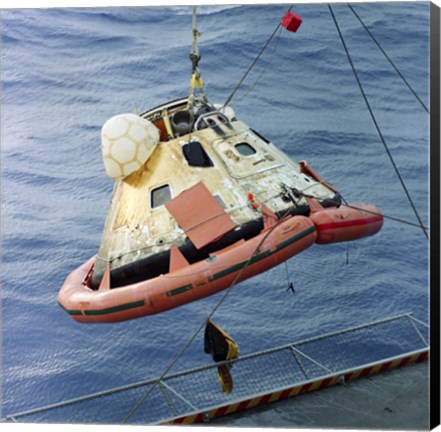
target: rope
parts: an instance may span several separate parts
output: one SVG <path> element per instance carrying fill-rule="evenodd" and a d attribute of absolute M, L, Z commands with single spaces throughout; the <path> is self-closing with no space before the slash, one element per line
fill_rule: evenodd
<path fill-rule="evenodd" d="M 423 225 L 422 221 L 414 204 L 407 188 L 384 138 L 382 134 L 373 112 L 363 88 L 361 83 L 349 52 L 340 29 L 335 16 L 332 8 L 330 4 L 328 4 L 329 9 L 334 22 L 338 33 L 355 77 L 355 78 L 367 107 L 382 143 L 391 162 L 402 186 L 406 194 L 412 208 L 418 221 L 419 221 L 419 225 L 422 229 L 427 239 L 428 239 L 428 235 L 426 229 Z"/>
<path fill-rule="evenodd" d="M 205 315 L 207 319 L 208 322 L 208 316 L 209 314 L 207 308 L 203 299 L 199 299 L 202 310 Z"/>
<path fill-rule="evenodd" d="M 273 38 L 276 34 L 278 30 L 281 26 L 281 22 L 279 22 L 275 29 L 269 38 L 251 64 L 239 82 L 229 96 L 225 102 L 222 107 L 222 109 L 227 105 L 228 105 L 241 85 L 257 62 Z M 290 12 L 293 6 L 292 4 L 287 11 Z"/>
<path fill-rule="evenodd" d="M 370 214 L 376 215 L 383 216 L 383 218 L 395 221 L 401 223 L 416 227 L 421 228 L 423 229 L 427 238 L 427 232 L 425 231 L 430 229 L 429 228 L 423 225 L 404 220 L 391 216 L 385 215 L 381 213 L 376 212 L 361 208 L 352 205 L 346 204 L 341 204 L 343 205 L 350 208 L 363 211 Z"/>
<path fill-rule="evenodd" d="M 323 198 L 322 201 L 330 204 L 337 207 L 341 205 L 350 208 L 363 211 L 373 215 L 381 216 L 386 219 L 412 226 L 416 227 L 421 228 L 422 225 L 392 216 L 386 215 L 382 213 L 372 211 L 349 204 L 342 195 L 340 195 L 342 202 L 327 198 Z M 305 193 L 305 191 L 315 186 L 315 184 L 311 184 L 313 185 L 308 186 L 302 190 L 295 189 L 295 193 L 296 193 L 306 198 L 316 198 L 315 196 Z M 273 199 L 278 198 L 282 195 L 279 193 L 268 198 L 262 203 L 267 203 Z M 429 230 L 429 227 L 424 226 L 425 230 Z M 317 183 L 323 184 L 326 182 L 321 181 Z"/>
<path fill-rule="evenodd" d="M 415 223 L 405 220 L 391 216 L 385 215 L 382 213 L 377 212 L 346 203 L 346 201 L 340 203 L 334 200 L 325 198 L 321 200 L 336 206 L 340 205 L 357 210 L 358 210 L 374 215 L 378 216 L 382 216 L 383 218 L 391 220 L 408 225 L 429 230 L 429 228 L 420 224 Z M 315 198 L 314 196 L 307 194 L 303 193 L 302 191 L 296 190 L 296 193 L 308 198 Z"/>
<path fill-rule="evenodd" d="M 287 278 L 287 284 L 289 284 L 290 280 L 288 266 L 287 261 L 285 261 L 286 276 Z"/>
<path fill-rule="evenodd" d="M 259 76 L 249 89 L 236 103 L 238 104 L 242 102 L 254 89 L 260 81 L 267 70 L 276 51 L 281 37 L 282 31 L 282 27 L 280 27 L 279 33 L 272 52 L 271 53 L 270 58 L 268 59 L 266 64 L 264 68 Z"/>
<path fill-rule="evenodd" d="M 422 106 L 428 114 L 429 110 L 417 94 L 410 85 L 406 79 L 398 69 L 390 58 L 373 35 L 368 28 L 354 9 L 350 4 L 346 4 L 351 10 L 369 35 L 392 66 L 400 77 Z"/>
<path fill-rule="evenodd" d="M 352 205 L 343 203 L 341 205 L 357 210 L 363 211 L 370 214 L 379 216 L 383 216 L 383 218 L 395 221 L 401 223 L 420 228 L 423 228 L 424 230 L 428 230 L 429 228 L 420 224 L 418 224 L 408 221 L 397 218 L 392 216 L 384 215 L 384 214 L 372 211 Z M 334 202 L 331 200 L 325 200 L 327 199 L 323 200 L 325 201 Z"/>
<path fill-rule="evenodd" d="M 285 264 L 285 265 L 287 280 L 287 287 L 286 291 L 288 292 L 290 289 L 294 295 L 295 291 L 294 285 L 291 281 L 289 275 L 288 265 L 288 261 L 286 259 Z"/>
<path fill-rule="evenodd" d="M 181 350 L 164 370 L 160 377 L 155 380 L 155 381 L 134 407 L 124 419 L 121 424 L 127 423 L 131 416 L 135 413 L 157 386 L 159 382 L 163 380 L 166 375 L 188 349 L 201 331 L 216 312 L 227 297 L 231 290 L 241 277 L 244 271 L 258 252 L 261 246 L 274 229 L 282 222 L 284 222 L 284 217 L 290 213 L 286 212 L 265 234 L 245 264 L 240 270 L 229 287 L 227 288 L 222 297 L 209 314 L 199 326 Z"/>

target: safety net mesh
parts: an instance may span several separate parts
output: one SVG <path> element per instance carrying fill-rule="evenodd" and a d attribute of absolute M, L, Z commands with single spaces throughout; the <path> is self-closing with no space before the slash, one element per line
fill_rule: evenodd
<path fill-rule="evenodd" d="M 409 354 L 422 349 L 428 349 L 429 330 L 427 325 L 414 319 L 410 314 L 402 315 L 296 342 L 286 345 L 240 357 L 232 361 L 230 372 L 233 379 L 233 390 L 229 393 L 222 392 L 218 379 L 218 363 L 164 376 L 162 380 L 157 379 L 141 382 L 44 407 L 8 416 L 6 421 L 28 422 L 101 424 L 120 424 L 125 421 L 129 424 L 158 424 L 170 419 L 198 412 L 205 412 L 214 407 L 223 406 L 316 380 Z"/>

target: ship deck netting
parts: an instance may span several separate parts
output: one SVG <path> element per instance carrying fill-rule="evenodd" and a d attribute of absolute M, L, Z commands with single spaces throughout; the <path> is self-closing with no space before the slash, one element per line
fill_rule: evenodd
<path fill-rule="evenodd" d="M 153 386 L 153 390 L 129 419 L 129 424 L 158 424 L 194 413 L 206 413 L 216 407 L 231 405 L 254 397 L 289 388 L 307 382 L 313 382 L 337 374 L 343 376 L 350 371 L 420 352 L 428 351 L 429 330 L 427 325 L 415 319 L 411 313 L 393 317 L 315 337 L 297 341 L 286 345 L 242 356 L 236 359 L 231 370 L 234 386 L 230 394 L 222 393 L 217 377 L 217 366 L 223 363 L 212 364 L 181 372 L 167 375 L 161 380 L 156 379 L 140 382 L 8 416 L 5 420 L 21 422 L 120 424 Z"/>

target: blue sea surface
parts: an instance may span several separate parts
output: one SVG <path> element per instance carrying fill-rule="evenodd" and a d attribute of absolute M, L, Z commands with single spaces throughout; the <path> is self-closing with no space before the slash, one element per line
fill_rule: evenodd
<path fill-rule="evenodd" d="M 105 174 L 100 151 L 100 130 L 105 121 L 116 114 L 147 109 L 188 94 L 191 66 L 188 56 L 191 44 L 191 7 L 128 7 L 120 8 L 2 9 L 1 108 L 1 205 L 2 255 L 1 278 L 2 341 L 2 416 L 161 375 L 206 316 L 199 302 L 146 318 L 111 325 L 82 325 L 73 321 L 57 304 L 57 293 L 69 273 L 98 251 L 113 184 Z M 305 159 L 325 179 L 337 188 L 349 203 L 366 202 L 377 205 L 385 215 L 417 223 L 416 217 L 382 144 L 356 82 L 326 4 L 297 4 L 292 10 L 304 19 L 297 33 L 279 32 L 231 102 L 238 117 L 267 137 L 296 160 Z M 234 337 L 244 354 L 410 311 L 421 321 L 428 322 L 428 241 L 420 228 L 387 219 L 378 235 L 348 244 L 316 245 L 288 261 L 287 269 L 297 293 L 288 292 L 285 264 L 240 284 L 233 289 L 213 318 Z M 345 4 L 332 6 L 375 117 L 424 224 L 428 225 L 428 115 Z M 284 15 L 287 5 L 205 6 L 199 8 L 201 70 L 207 95 L 212 102 L 223 103 Z M 424 2 L 354 3 L 356 11 L 426 105 L 429 91 L 429 2 Z M 171 372 L 212 362 L 203 351 L 203 335 L 199 335 Z M 222 292 L 203 301 L 208 311 L 221 299 Z"/>

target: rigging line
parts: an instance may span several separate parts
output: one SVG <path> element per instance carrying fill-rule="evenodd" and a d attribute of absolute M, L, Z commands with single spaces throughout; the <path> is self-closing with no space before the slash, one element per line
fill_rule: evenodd
<path fill-rule="evenodd" d="M 396 66 L 384 50 L 368 28 L 354 9 L 350 4 L 346 4 L 348 6 L 359 21 L 369 35 L 389 62 L 403 81 L 416 98 L 420 103 L 427 113 L 429 113 L 428 109 L 424 103 L 410 85 L 409 83 Z"/>
<path fill-rule="evenodd" d="M 225 102 L 222 107 L 223 108 L 228 105 L 241 85 L 257 62 L 271 41 L 276 34 L 278 30 L 281 26 L 281 22 L 279 22 L 275 29 L 267 41 L 253 61 L 239 82 L 229 96 Z M 293 6 L 292 4 L 287 11 L 290 12 Z"/>
<path fill-rule="evenodd" d="M 340 205 L 357 210 L 360 210 L 374 215 L 381 216 L 386 219 L 416 227 L 420 228 L 422 227 L 427 230 L 429 230 L 429 227 L 415 223 L 402 219 L 392 216 L 386 215 L 382 213 L 375 212 L 362 208 L 349 204 L 344 197 L 340 193 L 340 197 L 343 202 L 344 203 L 340 203 L 340 202 L 333 199 L 323 198 L 322 201 L 330 203 L 331 205 L 338 206 Z M 296 192 L 304 197 L 311 198 L 316 198 L 315 196 L 305 193 L 306 190 L 315 186 L 314 184 L 307 187 L 302 190 L 296 190 Z M 325 185 L 325 181 L 320 181 L 319 184 Z M 268 201 L 276 197 L 272 197 L 266 201 Z"/>
<path fill-rule="evenodd" d="M 267 70 L 275 53 L 277 49 L 278 44 L 280 40 L 282 32 L 282 27 L 279 28 L 279 33 L 276 40 L 275 45 L 267 62 L 264 68 L 259 76 L 249 89 L 236 103 L 238 104 L 244 100 L 254 89 L 256 86 L 261 80 L 263 76 Z"/>
<path fill-rule="evenodd" d="M 200 299 L 200 304 L 204 314 L 205 314 L 207 320 L 208 322 L 208 316 L 209 316 L 207 308 L 203 299 Z"/>
<path fill-rule="evenodd" d="M 428 227 L 415 223 L 401 219 L 392 216 L 384 215 L 385 214 L 375 212 L 355 206 L 348 204 L 341 204 L 343 205 L 350 208 L 357 210 L 363 211 L 370 214 L 375 215 L 381 216 L 386 219 L 392 220 L 400 223 L 424 229 L 424 230 L 428 230 Z"/>
<path fill-rule="evenodd" d="M 377 216 L 381 216 L 385 219 L 393 220 L 393 221 L 412 226 L 429 230 L 429 228 L 423 225 L 423 226 L 419 224 L 402 219 L 392 216 L 387 215 L 369 210 L 359 207 L 350 204 L 345 201 L 344 203 L 340 204 L 341 205 L 355 210 L 359 210 Z M 339 203 L 334 200 L 326 198 L 322 200 L 331 204 L 338 205 Z M 315 198 L 314 196 L 304 194 L 300 191 L 297 191 L 306 197 Z"/>
<path fill-rule="evenodd" d="M 413 210 L 417 219 L 418 219 L 419 225 L 422 229 L 427 239 L 428 239 L 428 235 L 412 199 L 401 175 L 390 151 L 383 136 L 368 100 L 361 83 L 349 52 L 338 24 L 332 8 L 330 4 L 327 5 L 329 9 L 344 49 L 358 85 L 374 124 L 388 156 L 393 166 L 401 184 L 405 192 Z"/>
<path fill-rule="evenodd" d="M 372 215 L 381 216 L 386 219 L 393 220 L 393 221 L 416 227 L 426 229 L 424 230 L 429 230 L 429 228 L 423 225 L 422 225 L 392 216 L 384 215 L 386 214 L 376 212 L 350 204 L 345 201 L 343 197 L 341 197 L 344 202 L 342 203 L 333 199 L 326 198 L 320 199 L 324 202 L 326 202 L 334 206 L 344 206 L 355 210 L 359 210 L 367 213 Z M 297 193 L 307 198 L 316 198 L 315 196 L 308 194 L 304 193 L 304 191 L 296 190 L 296 194 Z"/>
<path fill-rule="evenodd" d="M 159 378 L 155 380 L 150 388 L 146 392 L 123 420 L 121 424 L 126 424 L 130 418 L 139 408 L 160 382 L 164 379 L 166 375 L 188 349 L 201 331 L 206 325 L 208 321 L 215 313 L 217 311 L 232 289 L 241 277 L 244 271 L 258 252 L 266 239 L 280 223 L 284 222 L 284 217 L 290 213 L 287 211 L 265 234 L 260 241 L 247 261 L 237 274 L 229 287 L 225 291 L 223 296 L 210 312 L 207 317 L 199 326 L 194 333 L 181 350 L 170 363 L 166 368 Z"/>
<path fill-rule="evenodd" d="M 287 263 L 287 259 L 285 262 L 286 275 L 287 277 L 287 281 L 289 284 L 289 278 L 290 280 L 289 276 L 289 272 Z"/>

